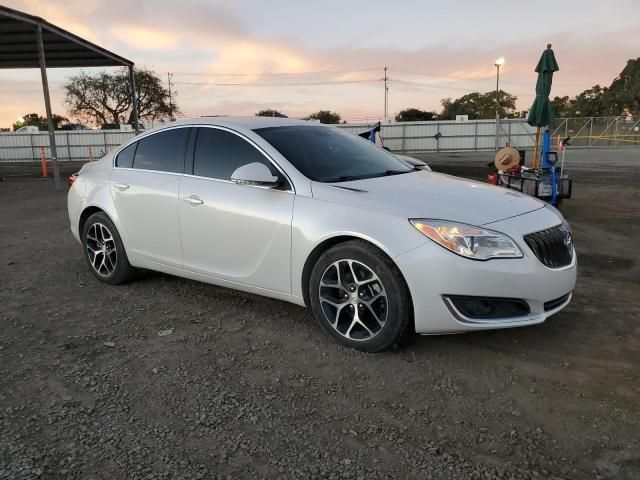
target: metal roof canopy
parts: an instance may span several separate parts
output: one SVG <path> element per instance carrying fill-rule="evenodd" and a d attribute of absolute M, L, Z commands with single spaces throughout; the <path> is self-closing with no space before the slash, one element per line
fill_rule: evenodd
<path fill-rule="evenodd" d="M 59 172 L 46 68 L 93 67 L 101 67 L 124 66 L 129 68 L 129 75 L 132 97 L 134 126 L 137 134 L 139 130 L 137 102 L 133 67 L 135 63 L 126 59 L 52 24 L 41 18 L 2 6 L 0 6 L 0 69 L 40 68 L 47 118 L 55 183 L 57 188 L 61 187 Z"/>

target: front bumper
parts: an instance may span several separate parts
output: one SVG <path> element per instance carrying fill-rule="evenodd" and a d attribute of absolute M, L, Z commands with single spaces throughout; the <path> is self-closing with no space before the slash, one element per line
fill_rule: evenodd
<path fill-rule="evenodd" d="M 577 263 L 575 251 L 571 265 L 558 269 L 547 268 L 539 261 L 523 240 L 523 235 L 560 224 L 562 220 L 551 209 L 545 208 L 523 215 L 491 224 L 487 227 L 507 234 L 518 244 L 524 256 L 517 259 L 493 259 L 486 261 L 476 261 L 461 257 L 444 249 L 430 240 L 418 247 L 393 259 L 404 275 L 412 295 L 416 332 L 424 334 L 450 333 L 531 325 L 540 323 L 567 306 L 576 283 Z M 480 321 L 467 318 L 454 308 L 445 298 L 451 295 L 522 299 L 529 305 L 530 313 L 523 316 L 485 320 Z"/>

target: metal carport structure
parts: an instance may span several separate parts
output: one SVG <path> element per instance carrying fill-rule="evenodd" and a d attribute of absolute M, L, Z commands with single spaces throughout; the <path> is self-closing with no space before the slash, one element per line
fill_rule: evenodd
<path fill-rule="evenodd" d="M 56 26 L 39 17 L 34 16 L 0 5 L 0 69 L 39 68 L 41 73 L 51 152 L 56 189 L 61 186 L 58 162 L 47 75 L 47 68 L 94 67 L 104 67 L 123 66 L 128 67 L 132 100 L 134 127 L 137 134 L 139 130 L 138 113 L 133 62 L 111 52 L 63 29 Z"/>

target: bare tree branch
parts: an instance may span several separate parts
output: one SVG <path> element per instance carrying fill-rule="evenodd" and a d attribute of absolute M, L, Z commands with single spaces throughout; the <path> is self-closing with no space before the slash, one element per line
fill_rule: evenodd
<path fill-rule="evenodd" d="M 132 118 L 132 99 L 127 68 L 114 73 L 102 72 L 91 74 L 84 72 L 69 78 L 65 84 L 65 101 L 70 115 L 101 126 L 107 124 L 114 124 L 118 126 L 125 121 L 131 124 Z M 179 110 L 174 101 L 170 107 L 168 100 L 169 92 L 163 86 L 159 76 L 153 71 L 146 69 L 141 69 L 134 72 L 138 101 L 138 115 L 140 119 L 167 120 L 178 114 Z"/>

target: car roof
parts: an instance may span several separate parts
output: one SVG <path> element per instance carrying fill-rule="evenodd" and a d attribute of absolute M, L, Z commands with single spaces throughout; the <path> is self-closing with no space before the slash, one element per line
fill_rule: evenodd
<path fill-rule="evenodd" d="M 184 119 L 173 122 L 169 122 L 144 133 L 180 125 L 206 125 L 223 126 L 231 128 L 240 128 L 252 130 L 260 128 L 290 126 L 320 126 L 319 122 L 311 122 L 297 119 L 273 117 L 262 117 L 258 116 L 248 117 L 232 117 L 222 116 L 218 117 L 204 117 L 188 119 Z"/>

